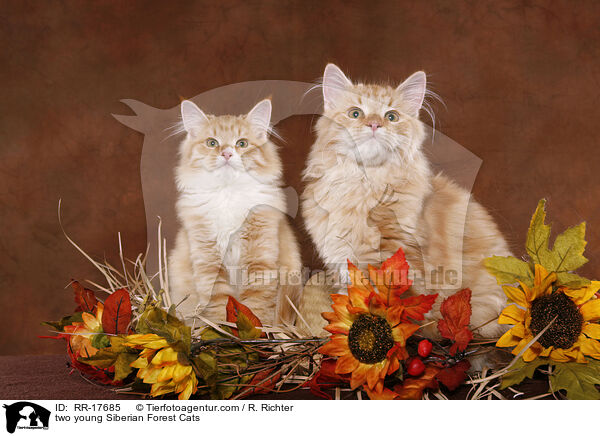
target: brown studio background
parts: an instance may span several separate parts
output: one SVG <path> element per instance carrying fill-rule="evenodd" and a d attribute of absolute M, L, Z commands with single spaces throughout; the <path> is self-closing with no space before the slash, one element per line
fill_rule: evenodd
<path fill-rule="evenodd" d="M 71 278 L 101 280 L 91 265 L 68 244 L 57 225 L 57 199 L 63 199 L 63 222 L 70 235 L 91 254 L 117 262 L 117 231 L 122 233 L 126 256 L 133 258 L 146 247 L 146 228 L 139 167 L 143 136 L 117 122 L 110 113 L 129 114 L 119 99 L 132 98 L 158 108 L 171 108 L 181 99 L 227 84 L 252 80 L 278 79 L 308 82 L 319 78 L 326 63 L 333 60 L 354 79 L 401 81 L 411 73 L 422 68 L 448 108 L 436 104 L 437 128 L 484 160 L 473 193 L 493 213 L 517 253 L 522 253 L 525 231 L 538 198 L 548 197 L 550 217 L 557 229 L 588 220 L 588 264 L 581 272 L 600 277 L 600 228 L 598 168 L 600 161 L 599 105 L 600 79 L 600 5 L 592 1 L 463 1 L 377 2 L 320 1 L 76 2 L 14 1 L 4 2 L 0 14 L 0 224 L 0 354 L 33 354 L 62 352 L 64 345 L 35 337 L 47 332 L 38 322 L 59 318 L 73 309 L 71 292 L 63 290 Z M 283 152 L 287 182 L 300 191 L 299 176 L 313 138 L 310 116 L 296 116 L 276 126 L 288 142 Z M 306 265 L 318 264 L 309 240 L 299 231 Z"/>

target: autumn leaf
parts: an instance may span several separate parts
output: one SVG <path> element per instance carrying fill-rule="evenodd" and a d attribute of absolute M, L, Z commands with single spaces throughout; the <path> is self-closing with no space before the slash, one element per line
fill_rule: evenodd
<path fill-rule="evenodd" d="M 281 378 L 281 373 L 273 374 L 275 370 L 274 368 L 269 368 L 257 373 L 248 384 L 252 386 L 244 388 L 237 397 L 239 399 L 247 397 L 251 395 L 264 394 L 271 393 L 277 383 Z"/>
<path fill-rule="evenodd" d="M 450 352 L 453 356 L 459 351 L 464 351 L 469 343 L 473 338 L 473 334 L 468 327 L 471 315 L 471 306 L 470 302 L 471 294 L 471 290 L 466 288 L 447 298 L 441 305 L 440 311 L 443 318 L 438 323 L 438 329 L 443 337 L 454 342 L 450 348 Z"/>
<path fill-rule="evenodd" d="M 489 273 L 495 276 L 498 284 L 511 284 L 519 281 L 530 287 L 534 286 L 534 274 L 530 265 L 524 261 L 511 256 L 504 257 L 498 256 L 494 256 L 484 259 L 484 266 Z"/>
<path fill-rule="evenodd" d="M 440 368 L 432 365 L 428 365 L 423 373 L 420 377 L 412 378 L 406 378 L 402 384 L 399 384 L 394 387 L 394 391 L 397 395 L 397 399 L 408 400 L 420 400 L 425 389 L 438 389 L 438 384 L 435 376 L 440 372 Z"/>
<path fill-rule="evenodd" d="M 78 282 L 72 279 L 71 285 L 74 291 L 74 298 L 77 305 L 75 312 L 93 312 L 97 302 L 97 299 L 93 291 L 85 288 Z"/>
<path fill-rule="evenodd" d="M 226 320 L 232 323 L 236 323 L 238 313 L 244 313 L 251 322 L 255 327 L 262 327 L 262 324 L 259 318 L 246 306 L 239 302 L 233 297 L 229 295 L 228 301 L 226 307 Z"/>
<path fill-rule="evenodd" d="M 247 324 L 247 330 L 249 330 L 253 327 L 261 328 L 262 324 L 259 318 L 246 306 L 239 302 L 233 297 L 229 295 L 226 307 L 226 318 L 227 322 L 245 325 Z M 233 334 L 238 335 L 238 329 L 232 329 Z M 260 336 L 266 336 L 263 332 Z M 240 317 L 240 314 L 244 316 Z M 261 329 L 255 329 L 259 331 Z M 239 318 L 244 318 L 240 320 Z"/>
<path fill-rule="evenodd" d="M 369 277 L 387 306 L 391 306 L 399 303 L 400 296 L 410 288 L 412 281 L 408 278 L 409 266 L 402 249 L 400 247 L 395 254 L 383 262 L 380 268 L 376 268 L 370 265 L 368 267 Z"/>
<path fill-rule="evenodd" d="M 516 361 L 509 369 L 508 373 L 502 377 L 502 381 L 500 389 L 505 389 L 508 387 L 521 383 L 526 378 L 533 378 L 535 371 L 539 366 L 546 365 L 549 363 L 549 359 L 539 357 L 527 363 L 521 358 Z"/>
<path fill-rule="evenodd" d="M 530 222 L 526 242 L 526 249 L 533 262 L 543 266 L 549 271 L 557 273 L 557 284 L 566 286 L 577 287 L 588 285 L 591 281 L 571 273 L 589 260 L 583 256 L 586 244 L 585 237 L 586 224 L 582 223 L 572 227 L 557 236 L 551 250 L 550 241 L 551 226 L 545 223 L 546 214 L 545 207 L 546 201 L 541 199 Z"/>
<path fill-rule="evenodd" d="M 308 386 L 312 394 L 318 397 L 331 400 L 332 398 L 325 390 L 348 384 L 349 376 L 335 373 L 337 359 L 323 359 L 319 371 L 303 386 Z"/>
<path fill-rule="evenodd" d="M 600 399 L 600 392 L 596 386 L 600 384 L 600 361 L 592 359 L 587 363 L 565 362 L 566 363 L 556 362 L 552 362 L 554 367 L 549 379 L 553 391 L 565 390 L 568 399 L 573 400 L 595 400 Z"/>
<path fill-rule="evenodd" d="M 424 319 L 424 314 L 430 311 L 438 295 L 439 294 L 433 294 L 429 295 L 419 295 L 405 298 L 400 300 L 400 304 L 404 309 L 402 313 L 402 322 L 410 322 L 410 319 L 419 321 Z"/>
<path fill-rule="evenodd" d="M 119 289 L 110 295 L 106 300 L 104 306 L 104 311 L 102 315 L 102 326 L 105 333 L 112 334 L 126 334 L 131 318 L 132 312 L 130 296 L 126 289 Z"/>
<path fill-rule="evenodd" d="M 471 365 L 467 359 L 461 361 L 450 367 L 444 368 L 436 375 L 436 379 L 442 384 L 447 387 L 451 391 L 453 391 L 461 385 L 466 378 L 466 371 L 468 371 Z"/>

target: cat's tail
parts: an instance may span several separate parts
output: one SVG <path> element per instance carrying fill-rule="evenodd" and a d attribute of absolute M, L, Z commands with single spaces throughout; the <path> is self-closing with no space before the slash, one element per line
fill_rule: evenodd
<path fill-rule="evenodd" d="M 322 271 L 311 276 L 304 286 L 300 303 L 299 310 L 303 320 L 302 322 L 296 321 L 298 327 L 306 327 L 303 322 L 307 323 L 311 335 L 320 337 L 324 337 L 330 334 L 324 328 L 328 323 L 320 314 L 324 312 L 330 312 L 332 301 L 330 295 L 331 291 L 326 282 L 326 273 Z"/>

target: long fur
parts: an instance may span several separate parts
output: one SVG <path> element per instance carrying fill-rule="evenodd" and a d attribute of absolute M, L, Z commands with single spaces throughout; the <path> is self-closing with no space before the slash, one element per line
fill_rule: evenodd
<path fill-rule="evenodd" d="M 297 304 L 301 290 L 300 276 L 301 261 L 297 242 L 285 215 L 286 205 L 281 186 L 282 166 L 275 146 L 268 138 L 269 130 L 270 102 L 267 115 L 263 109 L 258 114 L 264 118 L 258 120 L 250 114 L 242 116 L 207 116 L 190 102 L 183 102 L 182 107 L 186 137 L 180 145 L 179 163 L 176 169 L 176 180 L 179 193 L 176 208 L 180 224 L 175 246 L 170 256 L 169 269 L 171 291 L 175 301 L 182 302 L 178 308 L 186 318 L 198 313 L 210 320 L 224 320 L 226 300 L 230 294 L 248 306 L 265 323 L 293 322 L 294 312 L 287 302 L 287 297 Z M 207 141 L 213 137 L 219 144 L 209 148 Z M 248 144 L 243 148 L 235 145 L 242 138 Z M 223 155 L 224 150 L 233 153 L 228 162 Z"/>
<path fill-rule="evenodd" d="M 402 247 L 414 274 L 414 282 L 409 293 L 440 293 L 428 319 L 433 321 L 440 318 L 439 306 L 443 299 L 465 286 L 472 290 L 472 327 L 480 326 L 498 315 L 506 301 L 503 293 L 493 277 L 485 271 L 482 260 L 491 255 L 509 256 L 510 251 L 496 224 L 483 207 L 472 198 L 469 193 L 442 174 L 434 174 L 422 148 L 426 133 L 418 115 L 426 92 L 424 73 L 416 73 L 396 88 L 391 87 L 350 82 L 336 66 L 330 64 L 326 69 L 323 83 L 325 106 L 323 115 L 316 124 L 317 139 L 312 147 L 303 176 L 306 185 L 302 197 L 302 212 L 306 227 L 328 270 L 340 278 L 339 291 L 344 293 L 347 259 L 366 270 L 366 264 L 379 264 Z M 477 331 L 481 336 L 492 337 L 499 335 L 503 330 L 497 323 L 491 322 Z M 394 110 L 400 116 L 394 122 L 384 116 Z M 359 107 L 361 115 L 355 119 L 348 111 Z M 435 328 L 430 328 L 427 333 L 435 336 Z M 374 134 L 373 125 L 379 125 Z"/>

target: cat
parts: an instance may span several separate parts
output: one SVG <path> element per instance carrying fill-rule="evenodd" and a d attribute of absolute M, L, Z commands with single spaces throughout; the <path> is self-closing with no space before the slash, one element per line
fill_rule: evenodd
<path fill-rule="evenodd" d="M 456 291 L 467 287 L 472 290 L 472 327 L 479 327 L 475 333 L 484 337 L 498 337 L 505 329 L 493 321 L 506 303 L 506 298 L 493 277 L 486 272 L 481 260 L 492 255 L 506 256 L 510 254 L 507 243 L 490 215 L 470 194 L 443 174 L 434 174 L 422 147 L 426 136 L 425 128 L 419 117 L 427 91 L 425 72 L 416 72 L 397 87 L 351 82 L 337 65 L 327 64 L 323 79 L 324 112 L 316 124 L 316 140 L 311 149 L 303 175 L 302 213 L 306 228 L 328 270 L 340 278 L 336 291 L 343 292 L 348 281 L 347 259 L 365 271 L 368 263 L 376 266 L 402 248 L 412 271 L 423 280 L 415 280 L 409 293 L 440 293 L 425 321 L 439 320 L 441 302 Z M 433 322 L 423 332 L 428 335 L 438 336 Z"/>
<path fill-rule="evenodd" d="M 181 102 L 182 129 L 187 135 L 180 145 L 179 160 L 175 173 L 178 195 L 176 210 L 180 225 L 168 262 L 170 290 L 174 302 L 181 302 L 177 308 L 188 320 L 197 313 L 213 322 L 224 320 L 227 299 L 231 295 L 250 308 L 264 324 L 272 325 L 283 322 L 293 323 L 294 313 L 286 298 L 297 304 L 301 291 L 301 258 L 295 236 L 285 214 L 286 202 L 282 189 L 282 165 L 275 144 L 269 140 L 272 103 L 268 99 L 260 102 L 246 115 L 236 116 L 231 115 L 217 116 L 206 114 L 191 101 Z"/>

